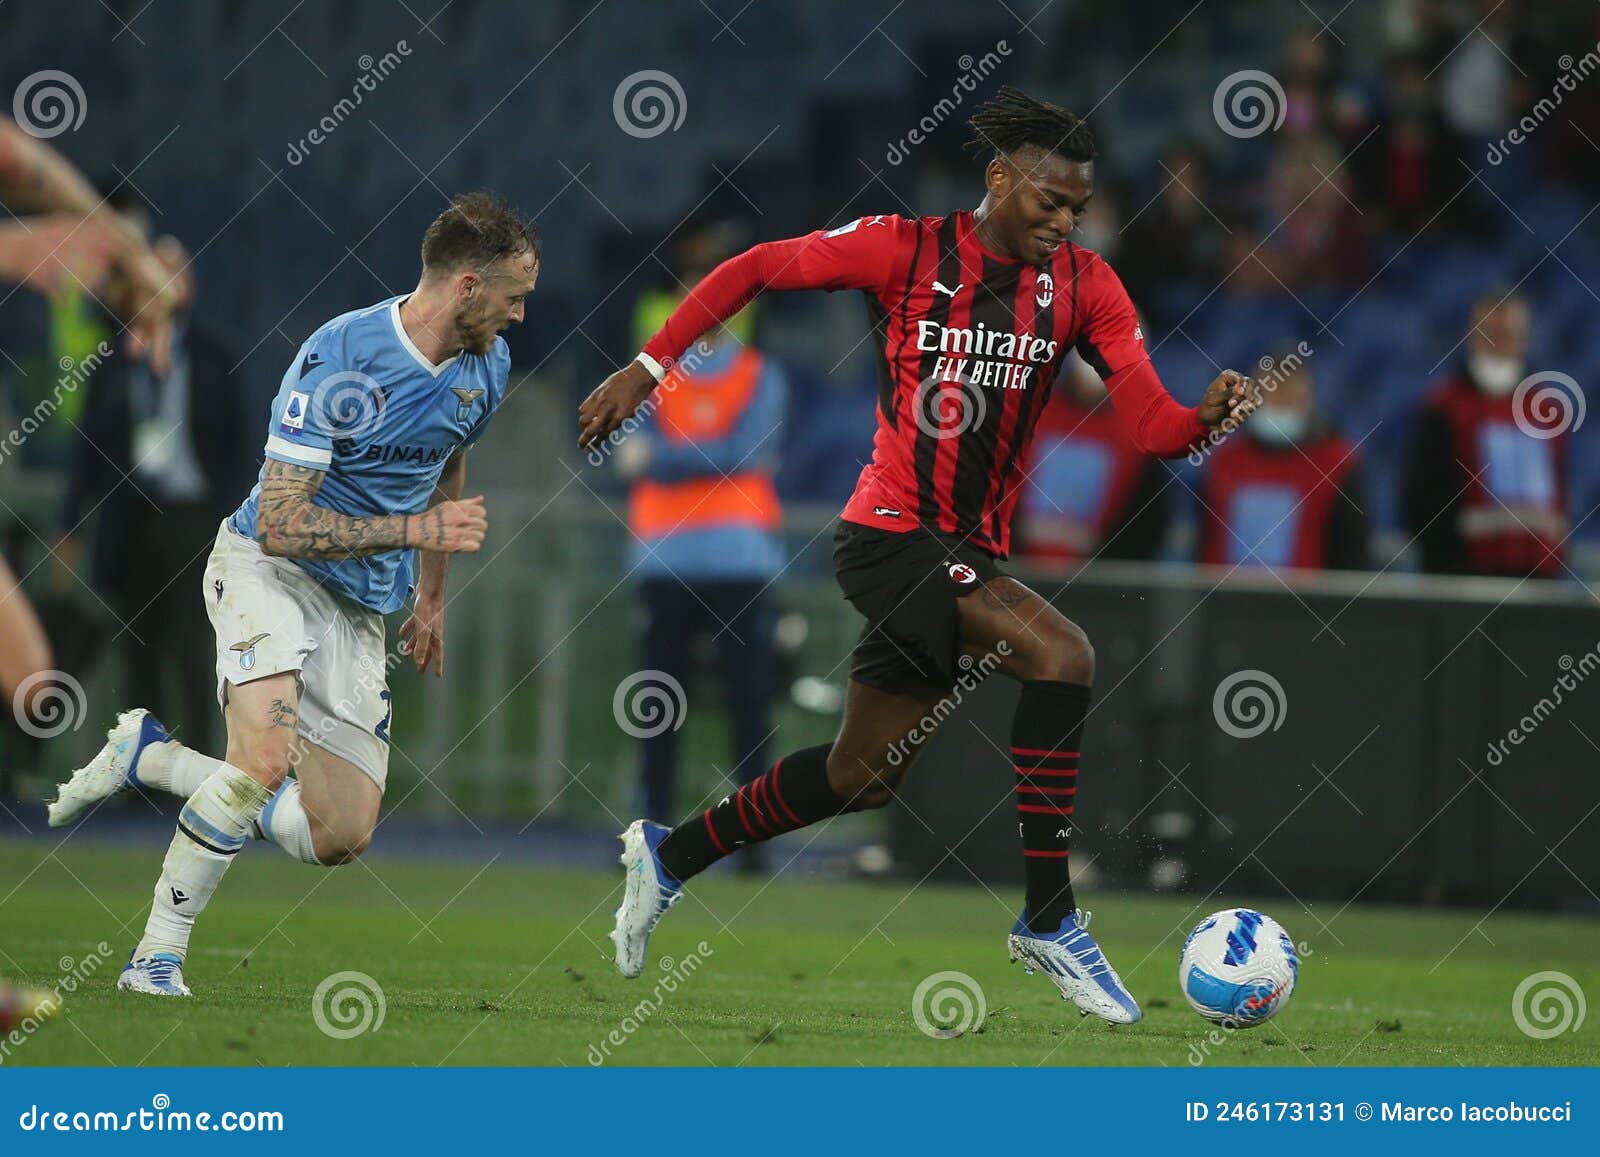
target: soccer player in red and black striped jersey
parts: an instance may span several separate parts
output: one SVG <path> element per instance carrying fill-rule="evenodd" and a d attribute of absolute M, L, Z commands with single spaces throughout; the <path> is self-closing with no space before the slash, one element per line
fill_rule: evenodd
<path fill-rule="evenodd" d="M 638 820 L 623 835 L 627 888 L 613 937 L 624 976 L 642 972 L 648 936 L 685 881 L 735 849 L 846 812 L 884 805 L 941 713 L 934 708 L 965 672 L 1000 670 L 1023 686 L 1010 737 L 1026 883 L 1025 908 L 1007 942 L 1013 959 L 1048 973 L 1071 1002 L 1114 1023 L 1138 1020 L 1139 1008 L 1089 936 L 1073 895 L 1067 864 L 1082 733 L 1095 666 L 1084 631 L 997 565 L 1008 555 L 1011 519 L 1023 481 L 1019 467 L 1062 361 L 1074 348 L 1106 379 L 1111 405 L 1137 445 L 1152 456 L 1179 457 L 1226 419 L 1243 420 L 1255 406 L 1248 379 L 1230 369 L 1211 382 L 1197 408 L 1183 407 L 1168 394 L 1148 360 L 1134 307 L 1107 263 L 1069 238 L 1093 192 L 1094 142 L 1083 119 L 1008 87 L 975 111 L 973 147 L 987 157 L 985 198 L 975 210 L 918 219 L 878 214 L 802 237 L 758 245 L 722 264 L 697 285 L 634 362 L 606 380 L 580 407 L 581 448 L 595 449 L 642 406 L 664 374 L 699 337 L 766 291 L 796 289 L 863 290 L 881 354 L 875 449 L 838 524 L 833 545 L 838 582 L 868 623 L 854 653 L 841 732 L 835 742 L 792 753 L 761 777 L 674 829 Z"/>

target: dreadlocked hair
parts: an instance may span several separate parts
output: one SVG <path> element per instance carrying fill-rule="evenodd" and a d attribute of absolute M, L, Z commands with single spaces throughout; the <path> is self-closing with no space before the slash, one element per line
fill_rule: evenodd
<path fill-rule="evenodd" d="M 976 154 L 991 153 L 1008 154 L 1026 145 L 1033 145 L 1074 162 L 1090 162 L 1097 156 L 1097 149 L 1086 120 L 1063 108 L 1031 97 L 1014 86 L 1002 86 L 994 98 L 979 105 L 969 122 L 975 134 L 965 147 Z"/>

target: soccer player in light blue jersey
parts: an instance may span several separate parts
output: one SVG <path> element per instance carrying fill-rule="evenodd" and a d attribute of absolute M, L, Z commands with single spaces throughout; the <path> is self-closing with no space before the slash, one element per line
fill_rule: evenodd
<path fill-rule="evenodd" d="M 488 526 L 482 496 L 462 499 L 467 448 L 479 440 L 506 391 L 510 356 L 499 332 L 520 321 L 539 272 L 538 236 L 533 224 L 488 194 L 456 197 L 423 236 L 421 278 L 412 293 L 337 317 L 315 331 L 295 355 L 271 409 L 259 482 L 221 527 L 204 576 L 204 599 L 216 635 L 218 692 L 229 736 L 224 760 L 179 745 L 143 708 L 122 713 L 98 756 L 60 788 L 49 821 L 59 827 L 109 795 L 131 787 L 163 789 L 186 798 L 155 892 L 146 930 L 117 983 L 125 991 L 188 996 L 182 973 L 192 929 L 233 858 L 254 834 L 308 864 L 337 865 L 353 861 L 371 842 L 386 778 L 391 723 L 383 617 L 414 597 L 399 649 L 421 671 L 443 675 L 445 588 L 450 553 L 478 551 Z"/>

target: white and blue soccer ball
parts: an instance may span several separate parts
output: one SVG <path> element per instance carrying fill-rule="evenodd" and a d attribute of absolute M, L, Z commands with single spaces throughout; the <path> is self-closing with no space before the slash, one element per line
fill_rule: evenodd
<path fill-rule="evenodd" d="M 1271 1019 L 1288 1003 L 1296 983 L 1299 963 L 1296 948 L 1286 931 L 1270 917 L 1252 909 L 1236 908 L 1216 912 L 1199 923 L 1186 938 L 1180 956 L 1179 984 L 1190 1005 L 1206 1020 L 1232 1027 L 1250 1027 Z"/>

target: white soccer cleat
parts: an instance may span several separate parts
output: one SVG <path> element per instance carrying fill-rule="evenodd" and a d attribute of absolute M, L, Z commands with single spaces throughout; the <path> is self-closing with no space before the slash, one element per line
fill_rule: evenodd
<path fill-rule="evenodd" d="M 183 979 L 183 963 L 175 954 L 158 952 L 146 957 L 129 961 L 118 978 L 117 986 L 119 990 L 166 997 L 188 997 L 192 994 Z"/>
<path fill-rule="evenodd" d="M 610 936 L 615 944 L 615 964 L 625 978 L 638 977 L 644 969 L 649 938 L 663 914 L 683 897 L 682 886 L 668 876 L 658 861 L 657 848 L 670 829 L 648 820 L 636 820 L 620 835 L 624 850 L 619 858 L 626 871 L 625 893 L 621 906 L 615 911 L 616 925 Z"/>
<path fill-rule="evenodd" d="M 58 797 L 48 805 L 48 823 L 52 828 L 65 826 L 94 805 L 128 788 L 140 785 L 136 773 L 141 754 L 150 744 L 170 742 L 171 738 L 162 724 L 146 709 L 136 708 L 119 715 L 115 724 L 108 732 L 105 745 L 88 764 L 74 772 L 68 782 L 58 785 Z"/>
<path fill-rule="evenodd" d="M 1087 930 L 1090 918 L 1088 912 L 1075 912 L 1068 915 L 1055 932 L 1035 933 L 1029 930 L 1024 917 L 1020 917 L 1007 941 L 1011 961 L 1023 963 L 1025 972 L 1043 971 L 1048 974 L 1060 990 L 1064 1000 L 1071 1002 L 1085 1014 L 1094 1014 L 1114 1024 L 1134 1023 L 1141 1019 L 1142 1012 Z"/>

